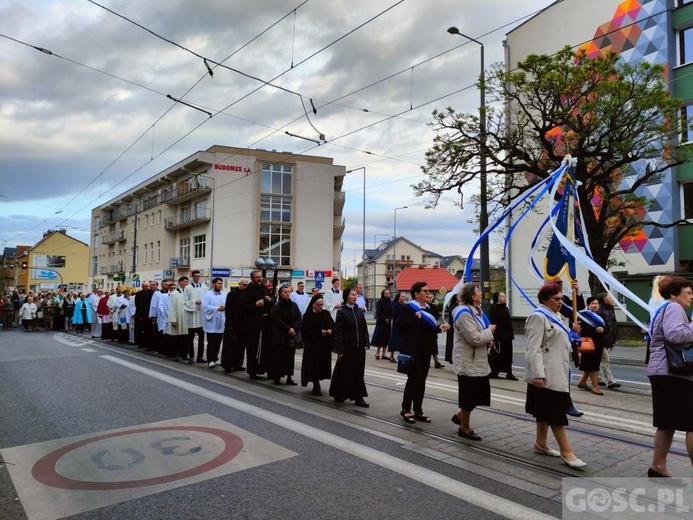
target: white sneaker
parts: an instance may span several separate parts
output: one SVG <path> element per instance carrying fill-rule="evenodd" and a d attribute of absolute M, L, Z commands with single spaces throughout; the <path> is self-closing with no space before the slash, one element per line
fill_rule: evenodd
<path fill-rule="evenodd" d="M 217 364 L 213 361 L 212 361 L 208 363 L 209 367 L 210 368 L 214 368 L 216 365 Z"/>

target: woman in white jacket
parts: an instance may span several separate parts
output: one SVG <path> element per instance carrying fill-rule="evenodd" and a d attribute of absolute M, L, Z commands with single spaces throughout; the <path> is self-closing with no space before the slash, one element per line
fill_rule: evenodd
<path fill-rule="evenodd" d="M 34 299 L 29 295 L 20 309 L 20 317 L 22 321 L 23 328 L 25 332 L 32 330 L 32 326 L 37 315 L 37 307 L 34 302 Z"/>
<path fill-rule="evenodd" d="M 577 469 L 585 467 L 586 463 L 579 459 L 573 451 L 567 438 L 565 427 L 568 423 L 566 412 L 570 404 L 569 389 L 569 365 L 571 357 L 571 336 L 568 322 L 559 312 L 563 303 L 562 285 L 555 283 L 548 283 L 539 288 L 538 299 L 540 304 L 526 320 L 525 329 L 527 344 L 525 359 L 525 380 L 528 384 L 526 411 L 536 417 L 536 437 L 534 448 L 535 453 L 561 458 L 568 467 Z M 560 451 L 549 448 L 547 439 L 550 426 L 559 447 Z M 573 330 L 579 333 L 579 325 L 573 324 Z"/>
<path fill-rule="evenodd" d="M 493 343 L 496 326 L 491 324 L 481 309 L 482 294 L 476 283 L 465 283 L 459 293 L 461 304 L 454 308 L 452 315 L 454 333 L 453 354 L 453 370 L 458 378 L 458 402 L 460 409 L 450 420 L 459 426 L 458 435 L 469 440 L 480 441 L 481 437 L 470 427 L 470 415 L 476 406 L 490 406 L 490 394 L 488 350 Z"/>

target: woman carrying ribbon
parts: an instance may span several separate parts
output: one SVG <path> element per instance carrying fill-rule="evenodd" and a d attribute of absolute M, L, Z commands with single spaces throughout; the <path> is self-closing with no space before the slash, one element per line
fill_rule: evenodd
<path fill-rule="evenodd" d="M 497 325 L 491 323 L 481 309 L 482 293 L 476 283 L 465 283 L 459 293 L 461 302 L 452 312 L 452 320 L 454 331 L 453 360 L 453 369 L 458 379 L 458 402 L 460 410 L 451 418 L 452 422 L 459 425 L 458 436 L 479 442 L 482 438 L 470 427 L 470 415 L 476 406 L 490 406 L 490 392 L 488 350 L 493 344 Z"/>
<path fill-rule="evenodd" d="M 568 327 L 567 320 L 560 313 L 563 302 L 562 286 L 557 283 L 547 283 L 540 288 L 538 294 L 539 305 L 526 320 L 525 329 L 527 344 L 525 359 L 525 380 L 528 384 L 525 410 L 536 418 L 536 437 L 533 449 L 536 453 L 554 457 L 560 457 L 565 464 L 574 469 L 584 468 L 587 464 L 576 456 L 571 447 L 566 434 L 565 427 L 568 423 L 566 412 L 570 403 L 568 374 L 571 357 L 571 343 L 574 337 Z M 550 427 L 561 451 L 551 449 L 548 445 L 548 431 Z M 572 330 L 579 332 L 580 328 L 579 324 L 575 323 Z"/>
<path fill-rule="evenodd" d="M 431 418 L 423 414 L 422 406 L 425 390 L 425 385 L 432 355 L 437 344 L 437 336 L 440 331 L 446 331 L 451 327 L 447 324 L 438 325 L 438 316 L 433 307 L 427 304 L 430 298 L 430 292 L 425 282 L 415 282 L 411 288 L 412 301 L 402 307 L 397 322 L 399 329 L 402 333 L 406 347 L 401 350 L 412 356 L 400 414 L 406 423 L 412 423 L 416 421 L 431 422 Z"/>
<path fill-rule="evenodd" d="M 597 314 L 599 310 L 599 300 L 595 297 L 589 297 L 587 300 L 587 308 L 579 313 L 579 322 L 581 327 L 580 336 L 584 338 L 591 338 L 593 343 L 593 350 L 581 351 L 579 368 L 583 373 L 581 378 L 577 385 L 578 388 L 591 392 L 597 395 L 604 395 L 603 391 L 599 390 L 598 379 L 601 359 L 603 355 L 605 334 L 607 331 L 606 325 L 602 317 Z M 587 384 L 588 377 L 592 384 L 591 388 Z"/>

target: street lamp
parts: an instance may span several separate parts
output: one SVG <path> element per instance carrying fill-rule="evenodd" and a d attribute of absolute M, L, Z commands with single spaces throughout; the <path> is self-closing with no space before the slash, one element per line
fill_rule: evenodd
<path fill-rule="evenodd" d="M 453 26 L 447 29 L 447 32 L 454 35 L 458 35 L 474 43 L 480 45 L 480 75 L 479 79 L 480 101 L 479 113 L 480 119 L 480 161 L 479 168 L 480 190 L 480 209 L 479 222 L 480 234 L 483 234 L 488 226 L 487 193 L 486 156 L 485 157 L 486 135 L 485 92 L 484 47 L 483 43 L 460 32 L 457 27 Z M 490 294 L 489 265 L 489 247 L 488 238 L 484 238 L 480 245 L 480 280 L 483 297 L 482 307 L 488 311 Z"/>
<path fill-rule="evenodd" d="M 397 215 L 397 211 L 408 208 L 408 206 L 402 206 L 404 207 L 394 208 L 394 218 L 393 241 L 393 264 L 392 283 L 392 287 L 393 293 L 395 288 L 396 260 L 396 246 L 397 236 L 396 229 Z"/>
<path fill-rule="evenodd" d="M 366 252 L 365 248 L 366 242 L 365 243 L 366 213 L 366 166 L 355 168 L 345 172 L 346 174 L 354 172 L 359 170 L 363 170 L 363 202 L 362 225 L 362 266 L 363 280 L 362 284 L 363 288 L 363 294 L 367 296 L 366 287 L 367 286 L 366 279 Z M 356 269 L 355 265 L 354 269 Z"/>

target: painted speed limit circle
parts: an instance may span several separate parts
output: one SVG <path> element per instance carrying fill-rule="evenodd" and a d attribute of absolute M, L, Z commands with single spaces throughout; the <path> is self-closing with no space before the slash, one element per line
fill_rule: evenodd
<path fill-rule="evenodd" d="M 75 442 L 47 454 L 35 463 L 31 471 L 33 477 L 39 482 L 50 487 L 73 490 L 119 490 L 164 484 L 196 476 L 212 470 L 230 461 L 240 453 L 243 447 L 242 439 L 229 431 L 215 428 L 196 426 L 162 426 L 121 431 L 95 436 Z"/>

